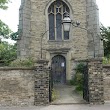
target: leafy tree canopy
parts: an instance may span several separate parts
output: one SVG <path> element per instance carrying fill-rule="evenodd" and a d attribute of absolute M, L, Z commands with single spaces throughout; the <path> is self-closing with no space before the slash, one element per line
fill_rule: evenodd
<path fill-rule="evenodd" d="M 9 38 L 11 33 L 12 33 L 11 29 L 7 26 L 9 25 L 7 25 L 0 20 L 0 36 L 3 36 L 5 38 Z"/>
<path fill-rule="evenodd" d="M 4 10 L 8 8 L 7 4 L 9 3 L 9 0 L 0 0 L 0 9 L 4 9 Z"/>
<path fill-rule="evenodd" d="M 103 39 L 104 49 L 104 54 L 106 57 L 110 57 L 110 27 L 107 27 L 107 28 L 103 26 L 99 29 L 101 30 L 101 34 Z"/>
<path fill-rule="evenodd" d="M 5 38 L 9 38 L 10 35 L 12 31 L 9 29 L 8 24 L 7 26 L 4 22 L 3 23 L 1 19 L 0 22 L 0 36 L 4 37 Z M 9 2 L 9 0 L 0 0 L 0 9 L 7 9 L 8 8 L 7 5 Z"/>
<path fill-rule="evenodd" d="M 17 48 L 16 44 L 12 45 L 11 45 L 7 42 L 3 41 L 2 43 L 0 38 L 0 67 L 1 66 L 6 65 L 4 66 L 9 65 L 9 63 L 15 59 L 16 59 L 17 55 L 16 50 L 17 52 L 17 50 L 16 46 Z M 12 34 L 14 37 L 16 34 L 17 33 L 12 33 L 11 29 L 7 26 L 9 25 L 6 25 L 6 24 L 1 21 L 3 20 L 0 20 L 0 37 L 2 36 L 4 38 L 10 38 Z M 9 3 L 9 0 L 0 0 L 0 9 L 3 9 L 4 10 L 8 8 L 7 4 Z"/>

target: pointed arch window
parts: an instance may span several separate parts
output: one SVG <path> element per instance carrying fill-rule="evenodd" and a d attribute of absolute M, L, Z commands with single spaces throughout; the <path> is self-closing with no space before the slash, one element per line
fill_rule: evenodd
<path fill-rule="evenodd" d="M 49 25 L 49 40 L 57 40 L 55 41 L 68 40 L 69 38 L 69 32 L 67 31 L 65 32 L 63 31 L 62 20 L 67 12 L 69 15 L 70 13 L 69 7 L 65 4 L 67 3 L 65 3 L 61 0 L 56 0 L 56 1 L 52 3 L 48 9 L 48 13 Z"/>

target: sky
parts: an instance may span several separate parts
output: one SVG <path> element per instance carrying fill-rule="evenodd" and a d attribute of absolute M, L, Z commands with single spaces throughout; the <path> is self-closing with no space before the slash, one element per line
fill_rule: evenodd
<path fill-rule="evenodd" d="M 19 18 L 19 9 L 21 0 L 9 0 L 11 1 L 8 5 L 9 8 L 6 10 L 0 10 L 0 19 L 9 26 L 10 29 L 14 32 L 16 32 L 18 28 Z"/>
<path fill-rule="evenodd" d="M 8 7 L 9 6 L 10 7 L 6 10 L 0 10 L 0 19 L 8 25 L 13 32 L 16 32 L 18 27 L 19 19 L 19 9 L 21 0 L 9 0 L 13 3 L 9 3 Z M 110 9 L 110 0 L 96 0 L 97 3 L 99 8 L 99 19 L 100 21 L 105 27 L 110 26 L 110 13 L 109 15 L 110 11 L 109 13 Z"/>

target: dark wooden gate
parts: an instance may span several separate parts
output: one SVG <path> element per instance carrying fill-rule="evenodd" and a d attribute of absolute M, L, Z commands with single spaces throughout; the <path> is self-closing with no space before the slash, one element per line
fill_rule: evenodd
<path fill-rule="evenodd" d="M 86 65 L 85 67 L 84 65 L 84 70 L 83 75 L 84 79 L 83 88 L 83 99 L 87 101 L 88 103 L 89 101 L 89 95 L 88 82 L 88 65 Z"/>
<path fill-rule="evenodd" d="M 66 82 L 66 62 L 65 57 L 61 56 L 62 55 L 58 55 L 52 58 L 52 69 L 53 83 L 55 84 L 59 84 L 57 83 L 61 84 L 65 84 Z"/>
<path fill-rule="evenodd" d="M 52 72 L 52 68 L 50 66 L 50 70 L 49 74 L 50 72 L 49 77 L 49 102 L 53 101 L 52 100 L 52 96 L 53 84 L 53 79 Z"/>

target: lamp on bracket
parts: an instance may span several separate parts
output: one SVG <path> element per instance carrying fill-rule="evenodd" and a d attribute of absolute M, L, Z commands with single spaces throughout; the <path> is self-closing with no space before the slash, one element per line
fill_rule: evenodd
<path fill-rule="evenodd" d="M 93 52 L 94 59 L 96 57 L 95 52 L 95 44 L 94 37 L 94 33 L 87 29 L 83 27 L 80 27 L 80 22 L 79 21 L 73 22 L 75 21 L 71 20 L 69 14 L 65 14 L 63 21 L 62 19 L 62 24 L 64 28 L 63 27 L 64 31 L 70 31 L 71 23 L 73 27 L 77 27 L 81 29 L 85 30 L 90 34 L 91 34 L 93 41 L 94 46 L 93 44 L 94 48 L 93 46 L 94 49 L 93 51 L 94 53 Z"/>
<path fill-rule="evenodd" d="M 78 21 L 74 22 L 73 19 L 72 21 L 68 13 L 66 13 L 63 20 L 62 19 L 62 23 L 64 31 L 68 31 L 69 32 L 72 24 L 73 27 L 77 27 L 81 29 L 85 30 L 90 34 L 91 34 L 93 41 L 94 46 L 93 44 L 94 48 L 94 51 L 93 49 L 94 55 L 93 54 L 94 58 L 96 57 L 95 52 L 95 46 L 94 33 L 87 29 L 88 28 L 80 27 L 80 22 Z M 43 36 L 50 30 L 46 30 L 43 34 L 42 32 L 41 39 L 41 60 L 42 58 L 42 53 L 43 55 L 42 50 L 42 44 Z M 59 28 L 61 24 L 57 27 L 53 27 L 55 28 Z"/>
<path fill-rule="evenodd" d="M 75 26 L 76 27 L 78 27 L 80 24 L 80 22 L 78 21 L 75 22 L 70 19 L 69 14 L 66 13 L 63 20 L 62 21 L 64 31 L 70 31 L 71 25 L 71 24 Z"/>

